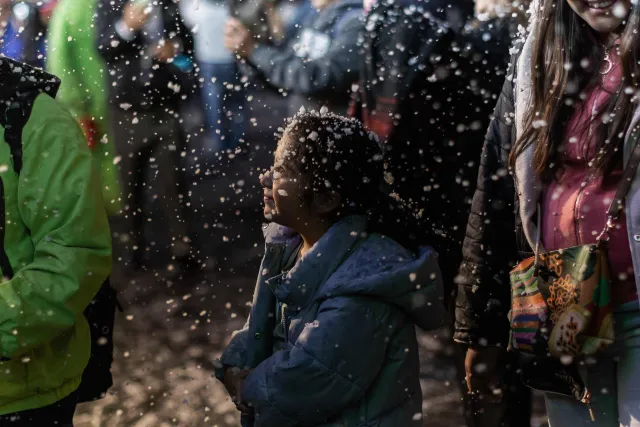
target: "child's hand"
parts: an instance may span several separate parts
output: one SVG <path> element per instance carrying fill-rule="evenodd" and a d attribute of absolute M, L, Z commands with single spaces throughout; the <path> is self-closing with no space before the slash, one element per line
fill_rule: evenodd
<path fill-rule="evenodd" d="M 247 369 L 240 369 L 236 367 L 229 367 L 225 369 L 224 376 L 224 386 L 232 397 L 237 409 L 241 412 L 248 414 L 252 413 L 252 409 L 243 402 L 242 393 L 242 386 L 244 381 L 253 370 Z"/>

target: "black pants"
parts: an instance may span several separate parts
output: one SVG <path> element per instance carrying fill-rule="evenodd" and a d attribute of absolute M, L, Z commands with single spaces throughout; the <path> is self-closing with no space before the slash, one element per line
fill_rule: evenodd
<path fill-rule="evenodd" d="M 140 252 L 132 248 L 144 246 L 142 230 L 148 218 L 143 209 L 143 198 L 145 189 L 150 191 L 159 202 L 169 226 L 168 235 L 179 240 L 187 236 L 186 220 L 179 194 L 178 155 L 177 149 L 179 138 L 179 123 L 172 115 L 164 111 L 126 111 L 120 108 L 111 108 L 110 116 L 115 142 L 116 150 L 121 159 L 118 164 L 125 206 L 123 215 L 118 220 L 115 228 L 126 237 L 123 241 L 127 243 L 128 252 Z M 144 182 L 147 177 L 150 182 Z"/>
<path fill-rule="evenodd" d="M 77 391 L 67 397 L 51 405 L 37 409 L 24 411 L 0 416 L 0 427 L 73 427 L 73 418 L 78 400 Z"/>

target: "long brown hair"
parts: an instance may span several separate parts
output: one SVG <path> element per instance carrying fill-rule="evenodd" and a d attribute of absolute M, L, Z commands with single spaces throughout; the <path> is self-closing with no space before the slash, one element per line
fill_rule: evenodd
<path fill-rule="evenodd" d="M 532 28 L 534 39 L 531 75 L 533 80 L 532 106 L 525 114 L 523 132 L 511 151 L 510 166 L 514 168 L 516 159 L 530 144 L 536 144 L 533 160 L 534 171 L 545 181 L 555 177 L 558 149 L 563 142 L 565 129 L 568 121 L 581 103 L 580 96 L 584 90 L 596 81 L 601 61 L 604 56 L 604 47 L 597 43 L 597 33 L 573 11 L 566 0 L 544 0 L 543 11 Z M 634 106 L 632 99 L 636 93 L 640 76 L 640 45 L 637 41 L 637 31 L 640 26 L 640 2 L 631 2 L 631 8 L 621 37 L 620 48 L 622 72 L 622 81 L 620 87 L 600 114 L 591 120 L 602 121 L 597 136 L 597 154 L 594 166 L 600 175 L 612 169 L 620 158 L 620 144 L 633 115 Z"/>

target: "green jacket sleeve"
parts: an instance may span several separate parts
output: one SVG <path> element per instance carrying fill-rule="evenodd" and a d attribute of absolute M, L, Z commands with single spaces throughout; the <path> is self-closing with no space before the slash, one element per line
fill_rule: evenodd
<path fill-rule="evenodd" d="M 19 176 L 18 199 L 21 219 L 30 231 L 34 249 L 33 260 L 18 271 L 12 279 L 0 285 L 0 356 L 13 358 L 50 341 L 62 333 L 72 328 L 111 271 L 112 262 L 110 233 L 99 184 L 92 163 L 92 157 L 78 126 L 67 113 L 54 114 L 31 126 L 27 125 L 23 133 L 23 168 Z M 52 106 L 47 104 L 37 112 L 37 101 L 33 114 L 47 114 L 41 111 Z"/>
<path fill-rule="evenodd" d="M 83 35 L 74 34 L 74 25 L 69 25 L 69 19 L 76 18 L 69 16 L 73 10 L 66 2 L 62 2 L 53 14 L 49 23 L 47 36 L 48 46 L 46 65 L 47 70 L 61 79 L 62 84 L 55 98 L 70 109 L 74 117 L 79 118 L 87 114 L 88 109 L 86 93 L 88 89 L 79 78 L 85 70 L 85 64 L 76 69 L 77 65 L 75 59 L 79 56 L 73 52 Z M 89 31 L 85 27 L 83 31 Z"/>

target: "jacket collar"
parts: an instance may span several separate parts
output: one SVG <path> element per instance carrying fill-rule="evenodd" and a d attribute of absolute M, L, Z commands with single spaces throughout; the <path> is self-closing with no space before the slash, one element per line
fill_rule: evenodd
<path fill-rule="evenodd" d="M 267 280 L 267 283 L 277 297 L 279 301 L 286 303 L 292 310 L 298 310 L 305 306 L 314 296 L 321 287 L 350 254 L 355 245 L 361 238 L 366 229 L 366 220 L 359 216 L 349 216 L 334 224 L 303 258 L 290 270 Z"/>

